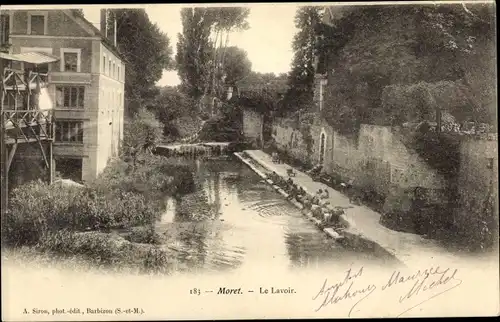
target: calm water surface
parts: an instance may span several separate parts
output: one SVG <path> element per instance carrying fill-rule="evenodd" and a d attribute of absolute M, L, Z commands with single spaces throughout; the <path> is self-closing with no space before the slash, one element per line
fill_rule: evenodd
<path fill-rule="evenodd" d="M 369 252 L 345 248 L 327 236 L 301 214 L 299 210 L 274 190 L 249 168 L 237 160 L 197 160 L 177 159 L 182 163 L 190 165 L 193 170 L 198 191 L 185 197 L 181 201 L 169 200 L 167 209 L 156 225 L 156 230 L 163 238 L 170 249 L 176 250 L 180 270 L 215 271 L 263 267 L 267 269 L 291 269 L 307 267 L 311 268 L 361 260 L 383 264 L 384 260 L 376 257 Z M 209 219 L 200 220 L 208 215 Z"/>

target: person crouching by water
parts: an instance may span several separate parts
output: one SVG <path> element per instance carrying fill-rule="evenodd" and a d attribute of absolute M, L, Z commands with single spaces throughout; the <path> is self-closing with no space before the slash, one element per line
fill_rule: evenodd
<path fill-rule="evenodd" d="M 279 177 L 275 171 L 273 171 L 269 176 L 272 181 L 277 184 L 279 180 Z"/>
<path fill-rule="evenodd" d="M 313 197 L 312 200 L 312 204 L 315 205 L 319 205 L 320 199 L 320 197 L 322 193 L 322 189 L 319 189 Z"/>
<path fill-rule="evenodd" d="M 299 200 L 297 199 L 298 197 L 299 191 L 296 185 L 292 183 L 288 188 L 290 189 L 287 191 L 289 195 L 287 199 L 290 200 L 294 200 L 292 199 Z"/>
<path fill-rule="evenodd" d="M 278 154 L 277 152 L 273 152 L 272 155 L 272 162 L 275 163 L 280 163 L 280 159 Z"/>
<path fill-rule="evenodd" d="M 291 179 L 287 179 L 285 183 L 283 187 L 282 185 L 282 189 L 289 194 L 292 192 L 293 184 L 294 184 L 292 180 Z"/>
<path fill-rule="evenodd" d="M 329 200 L 325 200 L 329 198 L 329 194 L 327 190 L 325 189 L 319 189 L 314 197 L 316 202 L 315 204 L 324 206 L 329 204 Z"/>
<path fill-rule="evenodd" d="M 298 190 L 299 190 L 298 193 L 298 197 L 302 200 L 307 197 L 306 191 L 301 187 L 299 187 Z"/>

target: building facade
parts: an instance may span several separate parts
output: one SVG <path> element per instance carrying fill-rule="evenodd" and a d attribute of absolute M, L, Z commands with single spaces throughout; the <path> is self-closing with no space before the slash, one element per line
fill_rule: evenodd
<path fill-rule="evenodd" d="M 103 33 L 82 17 L 71 10 L 10 10 L 3 12 L 2 29 L 10 44 L 9 50 L 11 54 L 27 52 L 44 52 L 60 58 L 59 64 L 47 66 L 49 74 L 49 91 L 55 113 L 54 159 L 56 175 L 78 181 L 89 181 L 95 179 L 105 167 L 110 159 L 117 156 L 123 135 L 125 65 L 116 48 L 116 32 L 110 37 L 103 36 L 109 29 L 105 13 L 101 15 L 101 29 Z"/>

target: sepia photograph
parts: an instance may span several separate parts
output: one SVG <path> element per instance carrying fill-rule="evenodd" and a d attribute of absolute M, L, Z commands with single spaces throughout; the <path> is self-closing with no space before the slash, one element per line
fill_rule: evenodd
<path fill-rule="evenodd" d="M 500 312 L 496 19 L 496 4 L 492 1 L 376 1 L 363 2 L 47 5 L 0 5 L 1 135 L 1 242 L 2 321 L 89 321 L 425 317 L 499 316 Z"/>

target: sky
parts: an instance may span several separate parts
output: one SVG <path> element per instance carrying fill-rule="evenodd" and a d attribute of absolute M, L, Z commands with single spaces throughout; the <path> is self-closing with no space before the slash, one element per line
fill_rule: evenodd
<path fill-rule="evenodd" d="M 250 30 L 230 34 L 229 45 L 240 47 L 246 51 L 251 62 L 253 71 L 265 73 L 273 72 L 277 74 L 286 73 L 290 70 L 290 66 L 293 54 L 291 44 L 297 30 L 294 24 L 294 16 L 298 4 L 267 4 L 254 4 L 250 6 L 250 14 L 248 18 Z M 182 30 L 180 14 L 181 5 L 154 4 L 143 6 L 152 22 L 157 24 L 160 29 L 168 35 L 175 57 L 177 36 Z M 85 18 L 99 28 L 100 10 L 102 6 L 88 6 L 83 8 Z M 180 83 L 176 71 L 164 71 L 162 79 L 158 82 L 159 86 L 169 85 L 174 86 Z"/>

